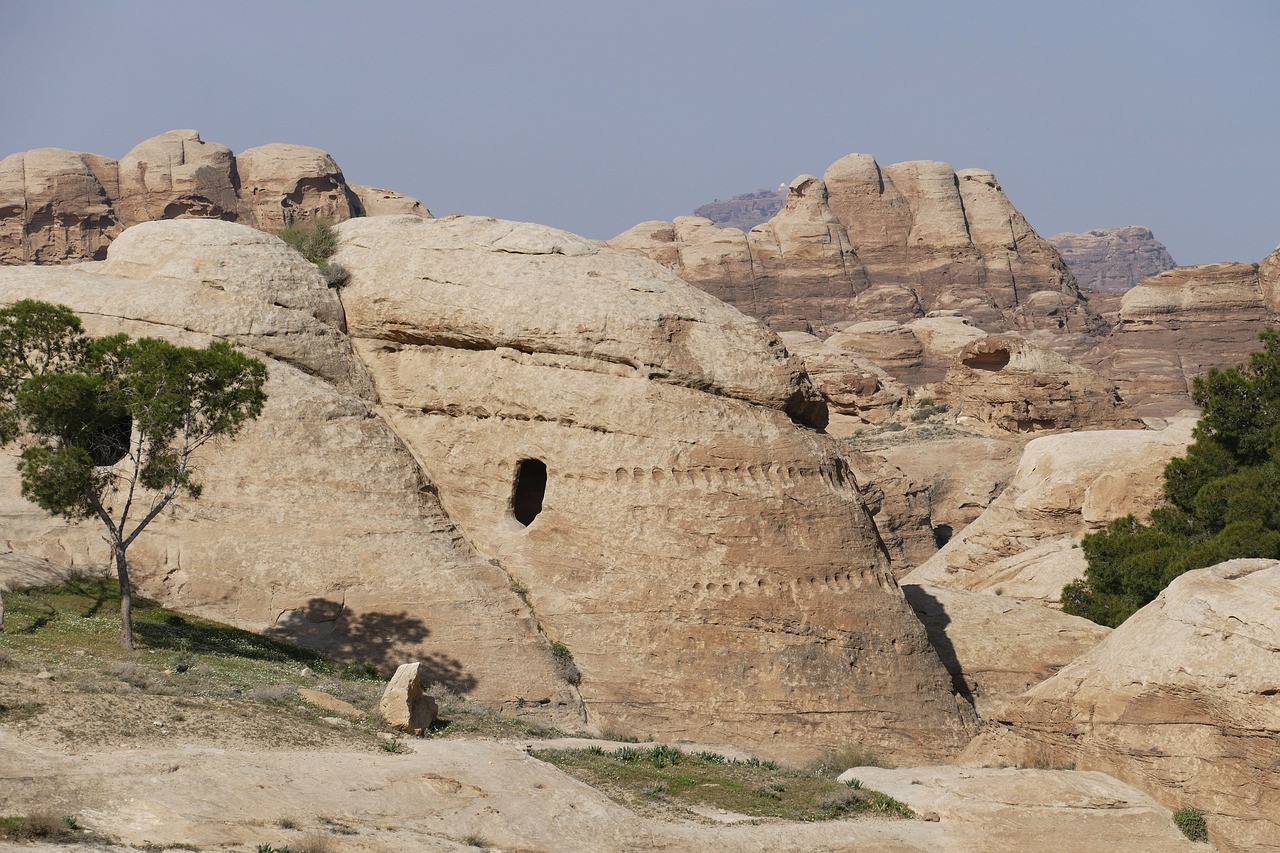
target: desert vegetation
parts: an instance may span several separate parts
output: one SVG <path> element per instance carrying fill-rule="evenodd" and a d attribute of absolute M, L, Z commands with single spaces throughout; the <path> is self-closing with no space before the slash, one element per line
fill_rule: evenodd
<path fill-rule="evenodd" d="M 1265 349 L 1253 354 L 1248 363 L 1223 370 L 1212 369 L 1194 381 L 1193 399 L 1204 411 L 1185 455 L 1172 460 L 1164 471 L 1164 505 L 1155 510 L 1146 524 L 1130 516 L 1115 520 L 1103 531 L 1085 537 L 1082 544 L 1088 563 L 1086 577 L 1063 588 L 1063 610 L 1114 628 L 1154 598 L 1174 579 L 1187 571 L 1236 558 L 1280 558 L 1280 329 L 1270 327 L 1259 334 Z"/>

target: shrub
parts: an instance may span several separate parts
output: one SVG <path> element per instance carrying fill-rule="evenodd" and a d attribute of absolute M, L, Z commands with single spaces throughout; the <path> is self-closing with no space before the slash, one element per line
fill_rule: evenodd
<path fill-rule="evenodd" d="M 1082 545 L 1088 564 L 1085 577 L 1066 586 L 1062 593 L 1062 610 L 1114 628 L 1155 597 L 1175 578 L 1187 571 L 1242 557 L 1280 558 L 1280 328 L 1268 328 L 1259 335 L 1265 349 L 1252 355 L 1247 364 L 1224 370 L 1212 369 L 1194 381 L 1193 397 L 1203 412 L 1185 456 L 1173 459 L 1164 470 L 1164 496 L 1168 504 L 1154 511 L 1146 524 L 1129 516 L 1113 521 L 1104 531 L 1084 537 Z"/>
<path fill-rule="evenodd" d="M 1174 812 L 1173 818 L 1176 825 L 1190 841 L 1206 841 L 1208 837 L 1206 824 L 1202 812 L 1195 808 L 1185 807 Z"/>
<path fill-rule="evenodd" d="M 285 227 L 278 235 L 283 241 L 299 252 L 311 262 L 321 266 L 337 251 L 337 236 L 330 223 L 324 220 L 317 220 L 310 223 L 294 223 Z"/>
<path fill-rule="evenodd" d="M 581 683 L 582 676 L 573 659 L 571 652 L 562 642 L 551 642 L 551 651 L 559 675 L 568 683 L 575 686 Z"/>

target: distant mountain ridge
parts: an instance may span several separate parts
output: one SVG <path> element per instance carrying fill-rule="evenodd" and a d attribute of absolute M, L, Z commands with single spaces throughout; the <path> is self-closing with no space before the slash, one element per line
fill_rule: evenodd
<path fill-rule="evenodd" d="M 694 215 L 708 219 L 722 228 L 739 228 L 745 232 L 758 225 L 768 221 L 781 210 L 786 201 L 787 189 L 784 184 L 775 189 L 761 189 L 754 192 L 738 195 L 726 200 L 718 200 L 695 208 Z"/>
<path fill-rule="evenodd" d="M 1164 245 L 1156 239 L 1149 228 L 1142 226 L 1128 226 L 1114 229 L 1096 229 L 1081 233 L 1063 232 L 1049 238 L 1049 242 L 1057 249 L 1075 276 L 1080 287 L 1087 290 L 1122 294 L 1134 287 L 1142 280 L 1174 268 L 1176 264 Z"/>

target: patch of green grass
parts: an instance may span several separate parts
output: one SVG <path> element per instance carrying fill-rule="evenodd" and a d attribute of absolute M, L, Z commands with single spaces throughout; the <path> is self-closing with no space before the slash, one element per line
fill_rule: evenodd
<path fill-rule="evenodd" d="M 438 685 L 424 688 L 426 692 L 437 700 L 438 708 L 437 718 L 423 735 L 427 738 L 481 737 L 504 738 L 539 739 L 563 736 L 565 733 L 557 729 L 514 717 L 506 716 L 491 708 L 469 702 L 451 691 Z"/>
<path fill-rule="evenodd" d="M 755 759 L 740 761 L 709 752 L 686 754 L 664 744 L 649 748 L 623 747 L 607 754 L 600 750 L 535 750 L 531 755 L 554 765 L 630 807 L 656 801 L 669 808 L 688 811 L 708 807 L 754 817 L 807 821 L 827 820 L 862 813 L 878 813 L 902 817 L 913 816 L 906 806 L 877 791 L 841 784 L 827 773 L 783 768 L 774 762 Z"/>
<path fill-rule="evenodd" d="M 59 815 L 52 810 L 41 809 L 22 816 L 0 816 L 0 840 L 33 841 L 51 841 L 61 843 L 93 843 L 105 841 L 103 837 L 88 832 L 80 826 L 77 817 L 69 815 Z"/>

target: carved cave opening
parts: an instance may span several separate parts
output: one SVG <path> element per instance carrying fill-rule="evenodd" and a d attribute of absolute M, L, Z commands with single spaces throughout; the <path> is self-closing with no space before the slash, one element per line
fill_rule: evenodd
<path fill-rule="evenodd" d="M 512 514 L 523 526 L 528 527 L 542 511 L 547 483 L 548 472 L 545 463 L 536 459 L 525 459 L 518 462 L 511 501 Z"/>
<path fill-rule="evenodd" d="M 1009 364 L 1011 356 L 1007 349 L 997 349 L 991 352 L 978 352 L 963 359 L 963 364 L 973 369 L 993 371 L 999 371 Z"/>

